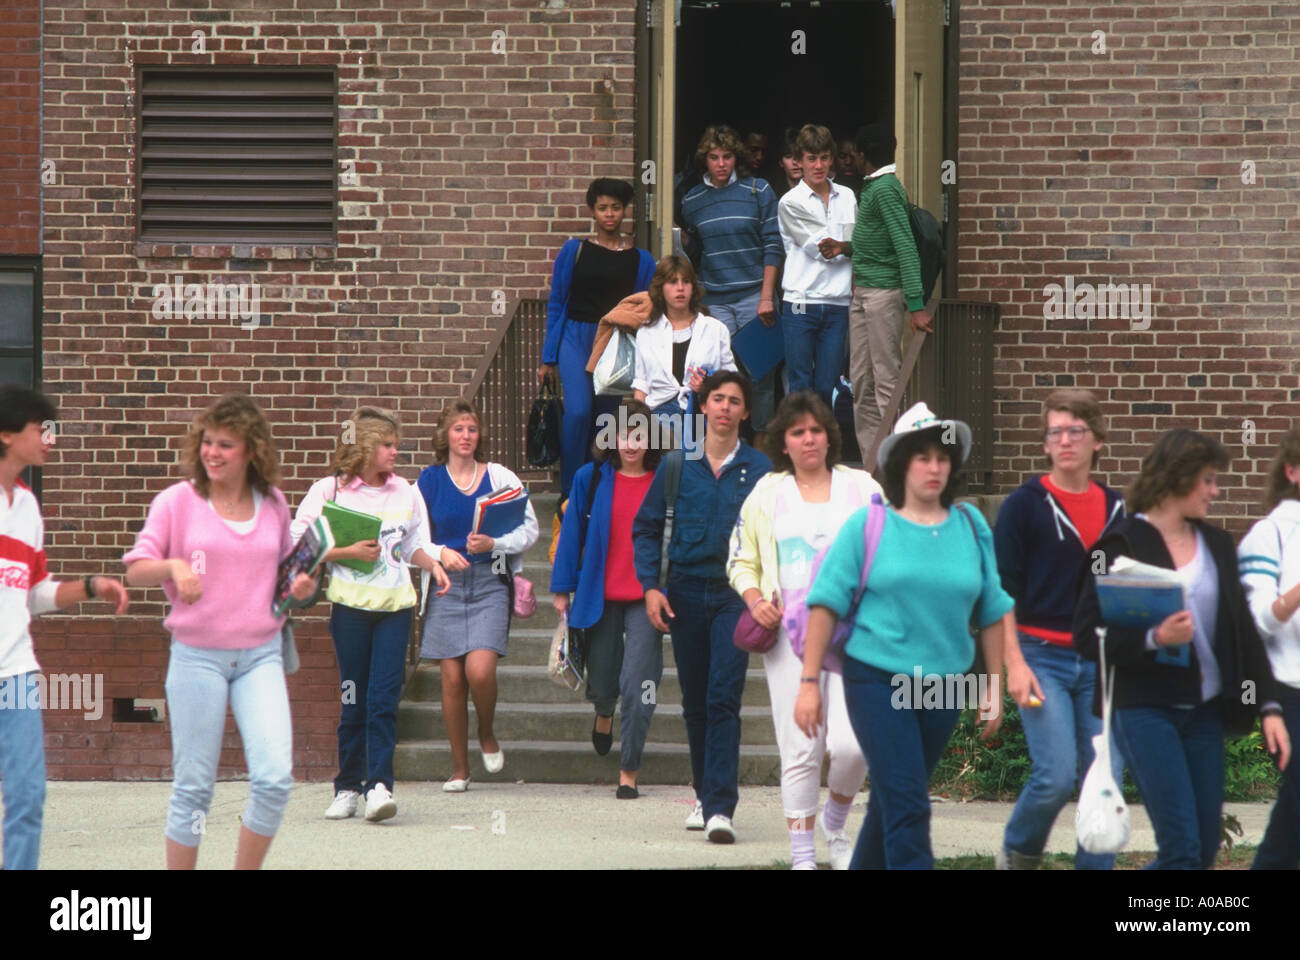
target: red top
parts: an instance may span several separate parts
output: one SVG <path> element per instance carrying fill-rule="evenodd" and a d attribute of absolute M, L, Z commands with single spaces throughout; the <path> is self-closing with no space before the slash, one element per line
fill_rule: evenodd
<path fill-rule="evenodd" d="M 1097 541 L 1105 525 L 1105 493 L 1096 482 L 1090 483 L 1088 490 L 1082 493 L 1066 491 L 1056 486 L 1048 475 L 1044 475 L 1041 482 L 1061 507 L 1078 532 L 1084 546 L 1088 550 Z M 1040 628 L 1021 626 L 1020 631 L 1057 645 L 1068 646 L 1072 644 L 1072 636 L 1067 632 L 1057 631 Z"/>
<path fill-rule="evenodd" d="M 625 602 L 640 600 L 644 595 L 644 591 L 637 579 L 633 561 L 632 523 L 655 475 L 651 471 L 639 477 L 632 477 L 616 472 L 611 510 L 604 582 L 605 598 L 610 601 Z"/>

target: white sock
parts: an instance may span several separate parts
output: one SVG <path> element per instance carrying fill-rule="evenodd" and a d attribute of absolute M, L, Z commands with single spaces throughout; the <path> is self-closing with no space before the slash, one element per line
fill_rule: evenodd
<path fill-rule="evenodd" d="M 790 837 L 793 866 L 797 866 L 802 862 L 816 864 L 815 845 L 815 833 L 809 829 L 790 829 Z"/>
<path fill-rule="evenodd" d="M 822 814 L 824 823 L 827 831 L 833 834 L 843 829 L 847 821 L 852 802 L 846 803 L 838 802 L 828 795 Z"/>

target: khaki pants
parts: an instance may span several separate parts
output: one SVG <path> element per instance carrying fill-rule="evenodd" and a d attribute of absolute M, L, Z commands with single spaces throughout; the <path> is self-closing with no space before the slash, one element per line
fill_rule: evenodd
<path fill-rule="evenodd" d="M 901 341 L 906 311 L 906 302 L 901 289 L 854 287 L 849 314 L 849 361 L 851 386 L 853 391 L 855 430 L 864 461 L 868 456 L 874 436 L 897 383 L 901 365 Z"/>

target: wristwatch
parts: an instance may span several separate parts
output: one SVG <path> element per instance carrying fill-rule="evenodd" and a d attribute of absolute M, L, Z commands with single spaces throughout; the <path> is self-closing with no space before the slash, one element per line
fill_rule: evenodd
<path fill-rule="evenodd" d="M 83 589 L 86 595 L 87 599 L 95 599 L 96 595 L 93 586 L 94 575 L 84 577 L 83 584 Z"/>

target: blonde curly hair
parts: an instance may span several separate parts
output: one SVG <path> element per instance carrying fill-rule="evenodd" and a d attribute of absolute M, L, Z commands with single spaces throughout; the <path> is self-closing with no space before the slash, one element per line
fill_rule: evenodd
<path fill-rule="evenodd" d="M 240 394 L 230 394 L 222 397 L 195 417 L 184 440 L 181 453 L 181 463 L 189 474 L 197 491 L 205 498 L 210 496 L 210 481 L 200 453 L 204 432 L 211 429 L 225 430 L 244 441 L 250 456 L 247 472 L 248 483 L 264 496 L 269 494 L 270 488 L 279 482 L 279 456 L 271 438 L 270 427 L 262 411 L 250 397 Z"/>
<path fill-rule="evenodd" d="M 360 476 L 373 461 L 376 448 L 380 443 L 397 442 L 400 438 L 400 424 L 395 414 L 383 408 L 372 406 L 361 406 L 350 417 L 335 449 L 332 459 L 333 470 L 347 479 Z M 345 429 L 350 423 L 352 430 Z"/>

